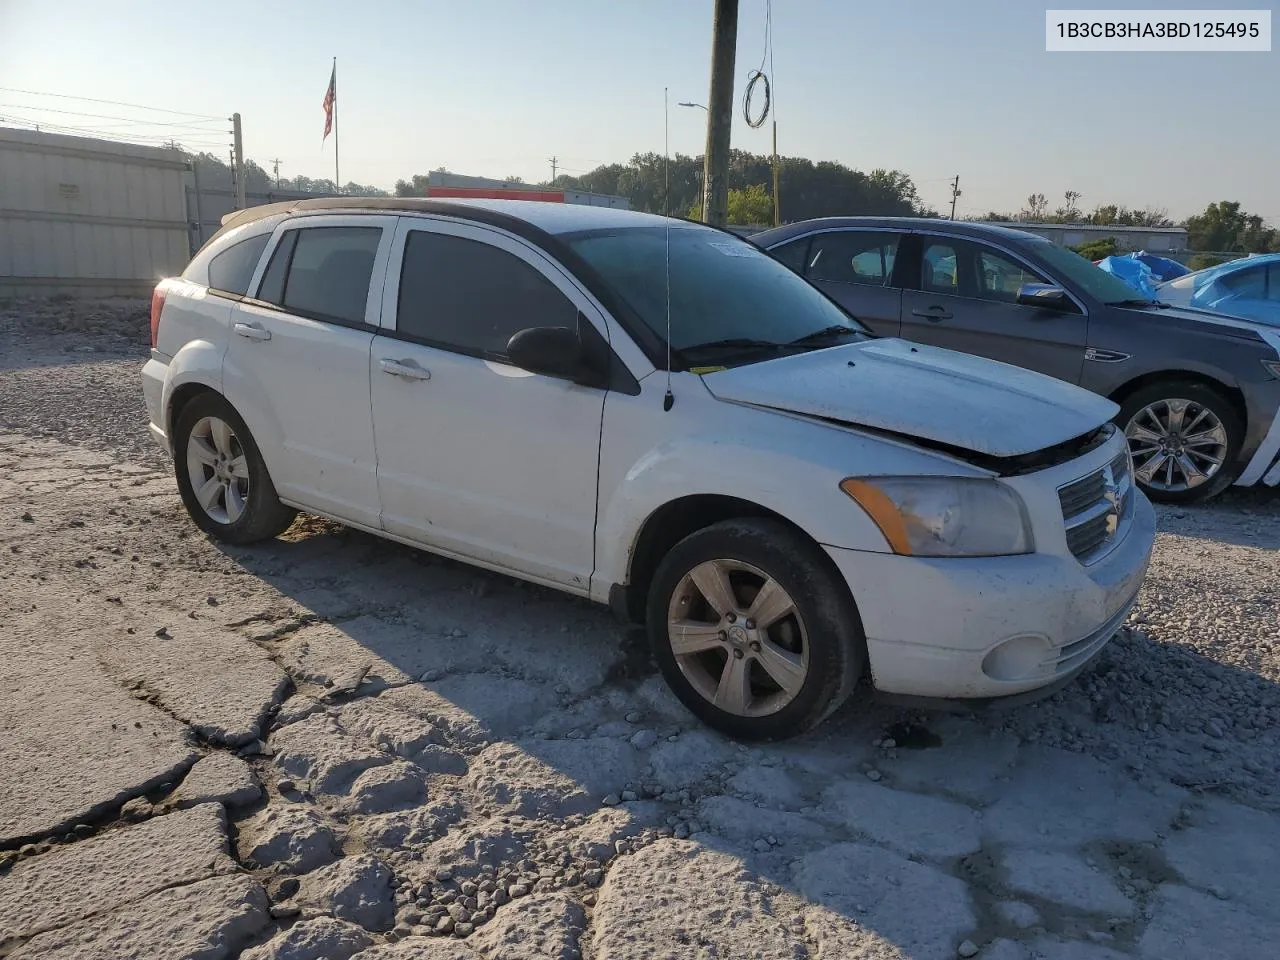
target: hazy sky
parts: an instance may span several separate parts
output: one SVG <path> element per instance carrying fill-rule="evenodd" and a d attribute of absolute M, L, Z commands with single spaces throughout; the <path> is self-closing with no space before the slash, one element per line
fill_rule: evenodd
<path fill-rule="evenodd" d="M 158 0 L 0 0 L 0 87 L 130 102 L 212 116 L 242 113 L 247 156 L 266 166 L 279 157 L 282 175 L 333 176 L 332 138 L 321 151 L 322 101 L 333 55 L 338 57 L 342 178 L 390 187 L 396 179 L 443 165 L 457 173 L 547 178 L 553 154 L 570 173 L 663 147 L 663 86 L 671 90 L 671 151 L 702 153 L 706 114 L 674 103 L 708 100 L 712 0 L 399 0 L 182 3 Z M 1179 218 L 1225 198 L 1280 223 L 1279 53 L 1073 54 L 1044 52 L 1044 4 L 1015 0 L 777 0 L 773 8 L 779 152 L 842 162 L 856 168 L 897 167 L 914 177 L 925 200 L 942 209 L 949 201 L 949 177 L 961 176 L 960 213 L 1016 208 L 1035 190 L 1056 203 L 1067 188 L 1082 192 L 1084 209 L 1103 202 L 1163 206 Z M 224 124 L 147 113 L 174 126 L 130 125 L 138 111 L 0 90 L 0 115 L 204 144 L 225 144 Z M 741 121 L 740 100 L 748 73 L 761 62 L 765 0 L 741 0 L 733 146 L 762 153 L 769 150 L 768 126 L 754 131 Z M 1250 6 L 1201 0 L 1190 8 Z M 112 117 L 43 112 L 39 106 Z"/>

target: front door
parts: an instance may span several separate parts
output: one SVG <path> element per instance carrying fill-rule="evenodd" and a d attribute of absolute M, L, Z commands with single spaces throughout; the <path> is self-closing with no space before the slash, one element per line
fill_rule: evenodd
<path fill-rule="evenodd" d="M 1022 284 L 1052 282 L 1015 256 L 982 242 L 926 234 L 919 238 L 920 250 L 917 289 L 904 291 L 902 303 L 902 336 L 906 339 L 973 354 L 1027 368 L 1076 384 L 1080 381 L 1087 342 L 1087 317 L 1075 307 L 1069 312 L 1019 305 L 1015 299 Z"/>
<path fill-rule="evenodd" d="M 373 410 L 378 450 L 378 479 L 385 529 L 444 551 L 586 594 L 593 569 L 599 445 L 605 391 L 514 368 L 506 359 L 506 343 L 518 330 L 540 326 L 575 327 L 596 317 L 596 330 L 606 330 L 589 300 L 563 271 L 535 248 L 502 231 L 478 225 L 404 217 L 398 228 L 392 263 L 384 299 L 384 330 L 374 339 L 370 362 Z"/>
<path fill-rule="evenodd" d="M 347 215 L 290 219 L 277 231 L 263 275 L 249 297 L 236 305 L 231 316 L 233 327 L 223 365 L 225 394 L 244 418 L 260 448 L 280 497 L 291 502 L 368 527 L 377 527 L 380 513 L 369 386 L 369 353 L 381 308 L 382 280 L 393 237 L 396 217 Z"/>

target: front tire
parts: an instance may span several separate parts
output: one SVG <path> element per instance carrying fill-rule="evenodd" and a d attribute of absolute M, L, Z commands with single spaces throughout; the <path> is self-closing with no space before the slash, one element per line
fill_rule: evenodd
<path fill-rule="evenodd" d="M 189 401 L 180 412 L 175 425 L 173 441 L 175 471 L 181 498 L 194 523 L 211 536 L 226 543 L 242 545 L 275 538 L 292 524 L 297 512 L 280 502 L 263 459 L 243 419 L 222 396 L 206 392 Z"/>
<path fill-rule="evenodd" d="M 1217 495 L 1232 483 L 1238 471 L 1237 462 L 1245 430 L 1232 404 L 1221 393 L 1203 384 L 1181 381 L 1170 381 L 1141 388 L 1124 400 L 1117 422 L 1125 432 L 1134 461 L 1135 480 L 1150 499 L 1160 502 L 1180 504 L 1203 502 Z"/>
<path fill-rule="evenodd" d="M 860 619 L 844 580 L 829 559 L 805 537 L 779 521 L 753 518 L 720 522 L 691 534 L 673 547 L 657 568 L 648 599 L 647 628 L 655 659 L 674 694 L 706 724 L 731 737 L 751 742 L 793 737 L 816 726 L 846 701 L 866 664 L 866 645 Z"/>

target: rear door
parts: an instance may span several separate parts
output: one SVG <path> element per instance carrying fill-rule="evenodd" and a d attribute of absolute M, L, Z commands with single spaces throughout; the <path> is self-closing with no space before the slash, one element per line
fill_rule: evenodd
<path fill-rule="evenodd" d="M 253 296 L 236 305 L 224 368 L 224 389 L 253 432 L 282 499 L 367 527 L 378 528 L 380 512 L 370 398 L 369 353 L 381 312 L 381 295 L 396 217 L 344 215 L 295 218 L 278 227 L 266 264 L 254 281 Z"/>
<path fill-rule="evenodd" d="M 841 230 L 819 233 L 797 240 L 771 251 L 773 256 L 795 269 L 878 334 L 885 336 L 898 336 L 900 332 L 900 308 L 902 293 L 892 282 L 895 262 L 903 234 L 899 231 L 866 229 Z"/>
<path fill-rule="evenodd" d="M 1023 284 L 1055 282 L 1011 251 L 983 242 L 926 233 L 918 238 L 920 249 L 913 287 L 902 294 L 902 336 L 906 339 L 982 356 L 1020 366 L 1077 384 L 1081 377 L 1087 340 L 1087 317 L 1077 304 L 1066 312 L 1016 304 L 1017 291 Z"/>

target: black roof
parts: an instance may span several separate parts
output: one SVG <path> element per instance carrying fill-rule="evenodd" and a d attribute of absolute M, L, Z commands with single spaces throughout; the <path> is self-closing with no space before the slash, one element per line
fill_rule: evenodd
<path fill-rule="evenodd" d="M 829 217 L 791 223 L 752 235 L 749 239 L 755 244 L 767 247 L 804 234 L 829 230 L 872 227 L 919 231 L 940 230 L 955 236 L 978 238 L 1000 238 L 1013 241 L 1042 240 L 1038 235 L 1022 230 L 982 222 L 916 217 Z"/>

